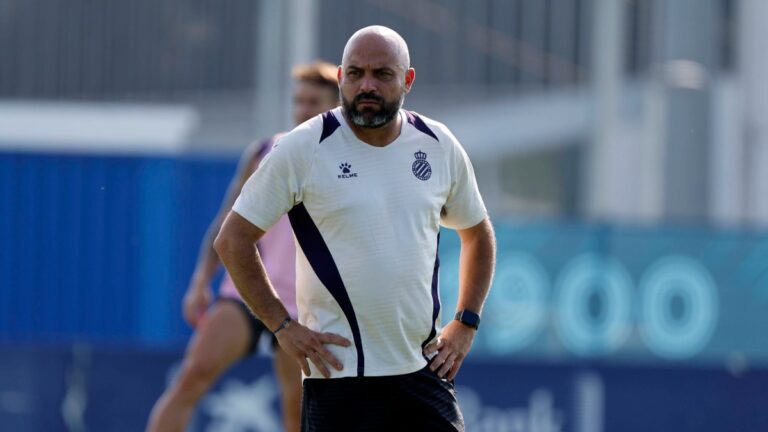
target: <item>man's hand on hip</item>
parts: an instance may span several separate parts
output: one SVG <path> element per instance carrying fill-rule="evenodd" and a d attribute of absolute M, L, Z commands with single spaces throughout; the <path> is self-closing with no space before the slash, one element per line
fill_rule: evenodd
<path fill-rule="evenodd" d="M 462 363 L 470 349 L 475 336 L 476 330 L 467 326 L 456 320 L 454 320 L 445 326 L 440 337 L 424 349 L 424 355 L 429 357 L 436 353 L 430 364 L 430 369 L 437 372 L 438 376 L 452 381 L 456 376 L 460 368 Z"/>
<path fill-rule="evenodd" d="M 310 376 L 311 372 L 309 366 L 308 360 L 312 361 L 325 378 L 330 378 L 330 373 L 327 364 L 340 371 L 343 369 L 343 364 L 324 346 L 329 344 L 349 347 L 352 343 L 347 339 L 334 333 L 321 333 L 313 331 L 293 319 L 285 328 L 277 333 L 277 338 L 280 345 L 286 352 L 297 360 L 306 376 Z"/>

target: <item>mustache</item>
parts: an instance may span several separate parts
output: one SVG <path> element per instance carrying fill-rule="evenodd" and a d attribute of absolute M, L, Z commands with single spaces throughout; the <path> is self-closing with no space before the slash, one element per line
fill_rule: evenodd
<path fill-rule="evenodd" d="M 369 93 L 362 93 L 358 95 L 354 98 L 353 103 L 358 103 L 364 100 L 367 101 L 375 101 L 379 103 L 384 103 L 384 98 L 372 92 L 367 92 Z"/>

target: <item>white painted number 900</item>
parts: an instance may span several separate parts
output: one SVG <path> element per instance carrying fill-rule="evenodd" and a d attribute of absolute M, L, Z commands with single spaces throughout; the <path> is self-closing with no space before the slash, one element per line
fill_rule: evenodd
<path fill-rule="evenodd" d="M 607 355 L 620 349 L 630 337 L 634 322 L 646 347 L 658 356 L 671 359 L 682 359 L 694 356 L 704 348 L 711 338 L 718 320 L 718 304 L 717 287 L 706 268 L 690 257 L 678 255 L 663 257 L 649 266 L 641 277 L 637 289 L 624 265 L 614 258 L 595 254 L 587 254 L 575 257 L 560 272 L 555 283 L 553 308 L 548 307 L 551 296 L 550 281 L 543 266 L 529 254 L 513 252 L 500 262 L 484 315 L 485 331 L 480 332 L 482 346 L 497 354 L 513 353 L 541 340 L 539 336 L 546 327 L 550 310 L 559 339 L 570 352 L 582 356 Z"/>

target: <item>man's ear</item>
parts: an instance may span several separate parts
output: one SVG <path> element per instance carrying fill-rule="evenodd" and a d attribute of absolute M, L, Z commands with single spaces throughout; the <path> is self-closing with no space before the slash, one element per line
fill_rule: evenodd
<path fill-rule="evenodd" d="M 414 68 L 410 68 L 406 71 L 405 76 L 405 86 L 406 92 L 409 92 L 415 80 L 415 70 Z"/>

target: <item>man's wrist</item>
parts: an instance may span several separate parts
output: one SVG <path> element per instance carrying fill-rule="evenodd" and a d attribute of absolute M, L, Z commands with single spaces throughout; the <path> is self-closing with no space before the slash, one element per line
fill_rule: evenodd
<path fill-rule="evenodd" d="M 273 332 L 274 335 L 276 335 L 281 331 L 288 328 L 293 320 L 290 316 L 284 319 L 281 323 Z"/>
<path fill-rule="evenodd" d="M 475 330 L 479 329 L 480 321 L 480 315 L 468 309 L 462 309 L 457 312 L 454 319 L 467 326 Z"/>

